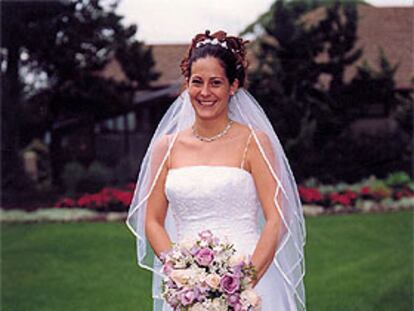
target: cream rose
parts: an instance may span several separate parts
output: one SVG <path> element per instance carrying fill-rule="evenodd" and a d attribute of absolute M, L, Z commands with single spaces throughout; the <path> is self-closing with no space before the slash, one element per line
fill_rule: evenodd
<path fill-rule="evenodd" d="M 182 285 L 186 285 L 189 281 L 193 273 L 192 271 L 184 270 L 172 270 L 169 276 L 172 280 L 180 286 Z"/>
<path fill-rule="evenodd" d="M 206 277 L 206 282 L 211 288 L 218 289 L 220 285 L 220 281 L 221 277 L 216 274 L 211 274 Z"/>

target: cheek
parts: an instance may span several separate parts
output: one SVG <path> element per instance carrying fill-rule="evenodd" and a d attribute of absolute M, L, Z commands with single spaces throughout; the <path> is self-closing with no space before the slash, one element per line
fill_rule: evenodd
<path fill-rule="evenodd" d="M 220 98 L 225 101 L 228 101 L 230 97 L 230 94 L 228 90 L 224 90 L 220 92 Z"/>

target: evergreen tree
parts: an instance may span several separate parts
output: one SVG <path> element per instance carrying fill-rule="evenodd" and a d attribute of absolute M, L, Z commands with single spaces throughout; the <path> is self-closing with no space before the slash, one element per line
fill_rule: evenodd
<path fill-rule="evenodd" d="M 279 0 L 274 3 L 271 12 L 271 18 L 263 27 L 263 35 L 257 39 L 256 53 L 255 57 L 258 61 L 257 67 L 250 77 L 252 91 L 263 103 L 273 122 L 275 128 L 279 135 L 297 175 L 305 176 L 303 154 L 307 154 L 307 160 L 311 163 L 315 161 L 316 154 L 312 151 L 337 135 L 346 125 L 348 120 L 334 117 L 345 107 L 339 106 L 334 94 L 340 93 L 343 86 L 343 75 L 345 67 L 359 58 L 363 51 L 354 48 L 356 37 L 357 14 L 355 5 L 351 2 L 344 4 L 336 2 L 326 7 L 326 16 L 313 25 L 309 24 L 304 14 L 315 7 L 316 0 L 312 3 L 302 2 L 286 2 Z M 320 78 L 323 74 L 332 78 L 327 91 L 320 86 Z M 325 55 L 325 59 L 321 60 L 321 55 Z"/>
<path fill-rule="evenodd" d="M 132 92 L 136 87 L 143 88 L 147 87 L 150 81 L 156 79 L 158 75 L 153 68 L 154 63 L 150 49 L 146 49 L 143 44 L 135 39 L 137 27 L 133 25 L 125 27 L 122 23 L 122 17 L 116 14 L 117 1 L 110 2 L 101 0 L 70 0 L 62 1 L 38 0 L 18 1 L 6 0 L 1 2 L 2 26 L 2 40 L 1 44 L 3 80 L 2 87 L 2 144 L 3 170 L 2 186 L 10 185 L 21 173 L 13 170 L 18 166 L 17 151 L 37 132 L 41 133 L 48 129 L 54 129 L 56 120 L 64 120 L 74 116 L 90 118 L 102 117 L 126 108 L 130 103 Z M 110 61 L 115 58 L 119 60 L 130 83 L 112 81 L 101 78 L 97 73 Z M 59 160 L 59 135 L 52 131 L 52 144 L 51 157 L 56 164 Z M 37 125 L 37 131 L 26 131 L 27 127 L 19 119 L 33 121 L 32 125 Z M 38 111 L 37 118 L 22 113 Z M 32 84 L 29 77 L 34 77 Z"/>

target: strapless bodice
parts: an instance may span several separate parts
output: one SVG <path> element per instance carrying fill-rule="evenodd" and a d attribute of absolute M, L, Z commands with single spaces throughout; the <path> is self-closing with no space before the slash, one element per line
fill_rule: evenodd
<path fill-rule="evenodd" d="M 233 243 L 239 252 L 246 254 L 252 253 L 259 237 L 258 214 L 260 206 L 253 178 L 249 172 L 239 167 L 225 166 L 207 166 L 199 165 L 170 169 L 167 176 L 165 187 L 166 196 L 175 219 L 177 230 L 177 240 L 192 239 L 201 231 L 209 229 L 214 234 Z"/>

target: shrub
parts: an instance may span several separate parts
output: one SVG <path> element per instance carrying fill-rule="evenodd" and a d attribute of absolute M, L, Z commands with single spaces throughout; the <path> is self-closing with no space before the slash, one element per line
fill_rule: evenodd
<path fill-rule="evenodd" d="M 64 167 L 62 175 L 62 179 L 64 186 L 67 191 L 68 195 L 73 195 L 78 187 L 79 182 L 85 177 L 86 173 L 86 171 L 82 164 L 78 162 L 68 162 Z"/>
<path fill-rule="evenodd" d="M 396 187 L 401 187 L 409 183 L 410 181 L 410 177 L 406 172 L 400 171 L 398 172 L 397 172 L 389 174 L 385 181 L 386 184 L 391 187 L 393 186 Z"/>
<path fill-rule="evenodd" d="M 96 161 L 94 161 L 89 167 L 84 177 L 78 182 L 76 189 L 77 192 L 86 192 L 91 193 L 99 191 L 102 188 L 110 183 L 113 179 L 113 174 L 110 168 Z"/>
<path fill-rule="evenodd" d="M 132 159 L 131 157 L 123 157 L 116 166 L 114 172 L 115 177 L 118 183 L 119 184 L 123 184 L 131 182 L 135 182 L 137 177 L 136 175 L 138 170 L 137 165 L 137 161 Z"/>

